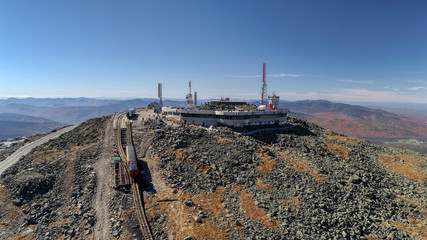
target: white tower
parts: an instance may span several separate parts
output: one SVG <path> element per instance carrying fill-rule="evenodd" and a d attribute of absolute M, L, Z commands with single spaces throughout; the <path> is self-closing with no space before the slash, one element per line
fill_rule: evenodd
<path fill-rule="evenodd" d="M 193 108 L 193 99 L 191 91 L 191 80 L 189 83 L 189 87 L 190 91 L 189 94 L 186 95 L 187 103 L 187 108 Z"/>

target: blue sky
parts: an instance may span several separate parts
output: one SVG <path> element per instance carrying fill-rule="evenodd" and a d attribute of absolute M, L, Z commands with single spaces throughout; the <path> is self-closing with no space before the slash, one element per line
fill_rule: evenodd
<path fill-rule="evenodd" d="M 268 93 L 276 92 L 283 100 L 322 99 L 337 101 L 412 102 L 427 103 L 427 1 L 299 1 L 140 1 L 55 1 L 21 1 L 0 1 L 0 97 L 105 97 L 118 98 L 157 97 L 157 82 L 163 83 L 164 98 L 183 98 L 187 92 L 189 79 L 199 98 L 258 99 L 261 91 L 262 62 L 266 62 Z"/>

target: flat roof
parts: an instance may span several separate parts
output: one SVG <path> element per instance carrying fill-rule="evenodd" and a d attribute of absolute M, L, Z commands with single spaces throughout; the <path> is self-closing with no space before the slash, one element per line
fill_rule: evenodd
<path fill-rule="evenodd" d="M 287 110 L 278 110 L 258 111 L 222 111 L 206 110 L 202 110 L 184 109 L 176 109 L 178 113 L 188 113 L 192 114 L 221 115 L 273 115 L 278 114 L 287 113 Z"/>

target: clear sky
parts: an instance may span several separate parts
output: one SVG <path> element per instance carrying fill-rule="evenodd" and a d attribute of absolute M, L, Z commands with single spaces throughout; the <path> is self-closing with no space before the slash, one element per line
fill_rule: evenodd
<path fill-rule="evenodd" d="M 189 79 L 199 98 L 259 99 L 261 89 L 262 62 L 266 62 L 268 93 L 276 92 L 283 100 L 322 99 L 337 101 L 387 101 L 427 103 L 427 1 L 393 1 L 389 0 L 323 1 L 314 0 L 276 1 L 265 0 L 253 1 L 244 0 L 240 1 L 223 0 L 207 1 L 153 1 L 131 0 L 122 1 L 68 0 L 60 1 L 6 0 L 0 2 L 0 97 L 103 97 L 120 98 L 157 97 L 157 82 L 163 83 L 164 98 L 184 98 L 187 92 Z"/>

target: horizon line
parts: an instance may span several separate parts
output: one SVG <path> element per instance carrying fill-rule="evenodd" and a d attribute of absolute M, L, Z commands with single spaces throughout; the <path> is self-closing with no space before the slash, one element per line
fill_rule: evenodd
<path fill-rule="evenodd" d="M 0 97 L 0 101 L 2 100 L 4 101 L 10 99 L 18 99 L 22 100 L 27 99 L 82 99 L 105 100 L 103 101 L 112 100 L 119 101 L 136 100 L 140 99 L 142 100 L 146 99 L 155 100 L 160 98 L 152 97 L 147 97 L 143 98 L 139 97 L 130 98 L 112 97 L 31 97 Z M 320 99 L 322 98 L 316 99 L 311 99 L 307 98 L 305 99 L 291 100 L 287 100 L 281 99 L 280 101 L 290 102 L 301 101 L 327 101 L 335 103 L 376 103 L 380 104 L 381 103 L 393 103 L 414 104 L 418 104 L 423 105 L 427 104 L 427 102 L 392 101 L 356 101 L 336 100 Z M 186 102 L 186 98 L 163 98 L 163 100 L 182 101 Z M 255 101 L 260 101 L 260 99 L 256 99 L 234 98 L 230 98 L 230 100 L 234 100 Z M 221 98 L 204 98 L 202 99 L 198 99 L 199 101 L 216 100 Z"/>

